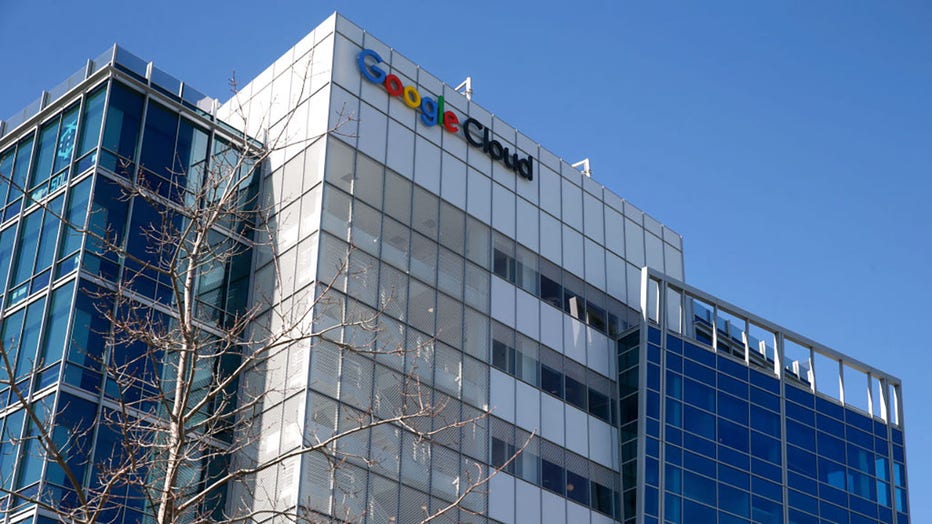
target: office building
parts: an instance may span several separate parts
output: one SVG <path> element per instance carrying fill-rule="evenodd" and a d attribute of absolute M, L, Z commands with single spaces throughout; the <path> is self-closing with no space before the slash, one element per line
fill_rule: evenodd
<path fill-rule="evenodd" d="M 239 250 L 242 261 L 228 266 L 201 294 L 218 322 L 249 304 L 262 305 L 266 322 L 304 311 L 326 286 L 327 303 L 316 303 L 313 327 L 330 331 L 312 342 L 292 345 L 270 360 L 264 386 L 271 393 L 254 421 L 258 439 L 253 459 L 284 453 L 345 429 L 368 414 L 396 413 L 414 376 L 441 413 L 425 423 L 444 429 L 426 440 L 397 424 L 348 435 L 335 446 L 347 459 L 334 469 L 322 454 L 300 454 L 243 482 L 229 484 L 211 508 L 218 515 L 293 509 L 309 521 L 415 522 L 458 501 L 440 522 L 909 523 L 900 380 L 685 284 L 682 237 L 470 99 L 339 15 L 334 14 L 221 105 L 118 46 L 0 128 L 0 171 L 17 183 L 4 193 L 0 242 L 4 324 L 3 340 L 16 348 L 36 401 L 47 398 L 64 424 L 72 411 L 108 409 L 108 382 L 94 362 L 108 358 L 107 341 L 86 335 L 108 331 L 82 290 L 129 276 L 139 299 L 157 310 L 172 286 L 127 260 L 101 254 L 100 243 L 60 226 L 53 210 L 77 223 L 118 225 L 129 252 L 147 256 L 132 233 L 153 220 L 151 211 L 116 197 L 116 182 L 193 170 L 228 153 L 242 131 L 271 152 L 256 172 L 260 203 L 270 206 L 273 243 Z M 0 469 L 9 489 L 67 493 L 63 478 L 35 454 L 11 447 L 0 454 Z M 18 402 L 8 397 L 3 435 L 30 435 Z M 477 476 L 476 464 L 502 468 L 484 487 L 464 493 Z M 90 461 L 116 439 L 101 429 L 93 433 Z M 6 515 L 13 521 L 33 518 L 34 507 L 24 502 Z M 129 492 L 125 521 L 133 521 L 144 506 Z M 378 334 L 343 325 L 370 318 L 377 320 Z M 27 204 L 17 186 L 45 205 Z M 89 425 L 102 415 L 71 417 Z M 446 423 L 478 419 L 451 429 Z"/>

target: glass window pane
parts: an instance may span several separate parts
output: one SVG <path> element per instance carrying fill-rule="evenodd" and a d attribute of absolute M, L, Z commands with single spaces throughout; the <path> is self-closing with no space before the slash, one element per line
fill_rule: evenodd
<path fill-rule="evenodd" d="M 74 106 L 64 114 L 61 125 L 52 173 L 56 173 L 66 167 L 71 161 L 74 148 L 77 128 L 78 110 L 78 106 Z"/>
<path fill-rule="evenodd" d="M 19 353 L 16 365 L 16 376 L 18 380 L 32 370 L 35 360 L 41 326 L 44 315 L 45 297 L 28 306 L 19 349 Z"/>
<path fill-rule="evenodd" d="M 118 83 L 113 83 L 112 85 L 102 146 L 127 158 L 133 158 L 140 127 L 143 99 L 141 95 Z"/>
<path fill-rule="evenodd" d="M 16 236 L 16 228 L 15 225 L 0 232 L 0 297 L 4 296 L 6 289 L 7 275 L 9 268 Z"/>
<path fill-rule="evenodd" d="M 39 134 L 39 138 L 31 176 L 29 187 L 33 188 L 46 181 L 50 177 L 55 152 L 55 148 L 59 130 L 60 118 L 56 118 L 51 122 L 45 124 Z"/>
<path fill-rule="evenodd" d="M 43 212 L 40 209 L 25 217 L 21 231 L 19 243 L 20 247 L 17 254 L 17 258 L 15 264 L 14 276 L 12 281 L 15 286 L 21 283 L 31 276 L 36 255 L 36 251 L 41 228 Z"/>
<path fill-rule="evenodd" d="M 15 146 L 0 154 L 0 206 L 2 206 L 6 203 L 6 199 L 9 186 L 10 177 L 12 176 L 13 167 L 15 156 Z"/>
<path fill-rule="evenodd" d="M 99 139 L 104 104 L 105 100 L 106 90 L 102 87 L 87 97 L 83 111 L 82 122 L 79 144 L 78 156 L 82 156 L 89 151 L 97 146 Z"/>
<path fill-rule="evenodd" d="M 36 266 L 35 273 L 39 273 L 52 265 L 57 244 L 58 231 L 60 222 L 59 218 L 64 198 L 63 196 L 58 196 L 49 204 L 49 208 L 45 213 L 45 217 L 42 228 L 36 256 Z"/>
<path fill-rule="evenodd" d="M 55 290 L 52 296 L 50 310 L 42 344 L 41 362 L 37 369 L 58 361 L 62 358 L 67 330 L 67 321 L 70 311 L 74 281 Z"/>
<path fill-rule="evenodd" d="M 12 187 L 7 200 L 9 202 L 19 197 L 22 193 L 22 189 L 26 186 L 26 182 L 29 162 L 32 151 L 33 139 L 32 137 L 20 143 L 17 148 L 16 157 L 13 170 Z"/>
<path fill-rule="evenodd" d="M 140 159 L 140 166 L 166 179 L 171 179 L 171 169 L 178 124 L 178 115 L 164 107 L 151 101 L 147 110 Z M 153 184 L 164 183 L 163 181 L 148 181 Z"/>

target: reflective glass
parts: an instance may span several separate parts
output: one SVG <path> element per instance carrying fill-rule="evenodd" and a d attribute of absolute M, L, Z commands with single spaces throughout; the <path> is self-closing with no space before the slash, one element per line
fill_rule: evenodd
<path fill-rule="evenodd" d="M 15 163 L 14 165 L 11 189 L 7 199 L 7 203 L 19 197 L 26 186 L 29 162 L 32 151 L 33 140 L 31 136 L 29 139 L 23 141 L 18 144 Z"/>
<path fill-rule="evenodd" d="M 83 111 L 79 143 L 78 156 L 82 156 L 97 146 L 99 139 L 101 124 L 106 93 L 105 88 L 101 87 L 96 90 L 86 98 Z"/>
<path fill-rule="evenodd" d="M 19 249 L 16 256 L 14 273 L 12 281 L 12 285 L 17 285 L 23 282 L 32 275 L 41 228 L 43 212 L 40 208 L 25 217 L 23 220 L 19 242 Z"/>
<path fill-rule="evenodd" d="M 24 377 L 28 372 L 32 370 L 36 355 L 36 350 L 38 346 L 40 331 L 44 315 L 45 297 L 28 306 L 22 333 L 18 356 L 16 364 L 16 375 L 17 379 Z"/>
<path fill-rule="evenodd" d="M 52 121 L 44 125 L 39 134 L 29 186 L 30 189 L 34 188 L 47 180 L 51 174 L 56 149 L 60 120 L 59 116 Z"/>
<path fill-rule="evenodd" d="M 78 113 L 79 109 L 78 106 L 74 106 L 63 115 L 58 141 L 55 154 L 54 165 L 51 173 L 56 173 L 68 166 L 72 158 L 75 142 L 77 127 Z"/>
<path fill-rule="evenodd" d="M 103 138 L 103 147 L 124 157 L 132 159 L 135 154 L 136 145 L 140 127 L 143 102 L 143 96 L 118 83 L 114 82 L 111 89 Z"/>
<path fill-rule="evenodd" d="M 54 261 L 54 256 L 58 238 L 58 231 L 60 223 L 59 218 L 64 198 L 63 196 L 59 196 L 49 203 L 49 207 L 45 214 L 36 256 L 36 266 L 34 272 L 38 273 L 50 267 Z"/>
<path fill-rule="evenodd" d="M 63 354 L 68 324 L 67 322 L 71 308 L 72 294 L 75 282 L 71 282 L 55 290 L 52 295 L 51 304 L 42 344 L 42 350 L 40 354 L 41 362 L 40 367 L 59 361 Z"/>
<path fill-rule="evenodd" d="M 0 232 L 0 298 L 2 298 L 6 290 L 7 274 L 10 266 L 16 235 L 16 228 L 15 225 Z"/>

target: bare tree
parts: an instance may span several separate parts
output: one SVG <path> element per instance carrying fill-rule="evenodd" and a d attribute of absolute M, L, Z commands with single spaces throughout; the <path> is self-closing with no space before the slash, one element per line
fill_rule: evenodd
<path fill-rule="evenodd" d="M 487 411 L 448 408 L 457 399 L 437 392 L 413 362 L 433 349 L 431 339 L 415 345 L 387 342 L 385 313 L 392 296 L 384 296 L 379 308 L 363 307 L 342 291 L 350 281 L 363 280 L 371 268 L 354 266 L 352 249 L 334 267 L 320 268 L 327 278 L 283 304 L 256 292 L 251 303 L 238 302 L 224 293 L 233 285 L 246 285 L 253 249 L 266 249 L 278 267 L 274 246 L 277 203 L 264 203 L 255 188 L 271 154 L 296 145 L 286 134 L 292 111 L 259 143 L 245 134 L 214 149 L 207 162 L 155 178 L 143 167 L 125 163 L 118 198 L 151 216 L 122 235 L 94 220 L 80 224 L 43 202 L 69 228 L 86 236 L 88 249 L 98 258 L 123 262 L 122 278 L 90 277 L 77 293 L 93 303 L 106 327 L 81 326 L 97 332 L 105 347 L 83 348 L 104 376 L 104 402 L 98 419 L 69 420 L 67 402 L 50 403 L 51 395 L 38 398 L 21 382 L 10 356 L 19 340 L 3 340 L 1 382 L 13 392 L 11 403 L 22 408 L 29 430 L 24 437 L 7 438 L 54 467 L 67 491 L 44 489 L 8 497 L 8 511 L 16 504 L 32 503 L 61 521 L 86 524 L 111 521 L 129 506 L 139 519 L 158 523 L 276 521 L 312 522 L 329 518 L 323 510 L 294 497 L 281 501 L 279 489 L 262 482 L 264 472 L 289 467 L 303 459 L 332 475 L 351 464 L 362 469 L 379 469 L 381 458 L 352 444 L 355 438 L 384 430 L 419 447 L 458 441 L 464 433 L 486 423 Z M 288 446 L 266 446 L 264 440 L 270 429 L 262 424 L 263 409 L 293 392 L 288 380 L 270 380 L 284 372 L 288 359 L 302 354 L 306 374 L 308 358 L 324 349 L 341 358 L 396 362 L 394 380 L 386 392 L 326 423 L 307 415 Z M 442 507 L 424 505 L 422 522 L 448 517 L 455 510 L 472 511 L 468 502 L 498 470 L 486 466 L 484 459 L 463 461 Z M 365 518 L 366 508 L 342 507 L 337 500 L 329 509 L 330 515 L 349 522 Z M 0 489 L 15 495 L 10 483 L 0 483 Z M 165 293 L 147 291 L 154 281 Z M 326 132 L 341 133 L 342 122 Z M 275 270 L 276 286 L 282 286 L 282 276 Z M 312 137 L 298 147 L 327 137 Z M 111 447 L 103 448 L 105 430 Z"/>

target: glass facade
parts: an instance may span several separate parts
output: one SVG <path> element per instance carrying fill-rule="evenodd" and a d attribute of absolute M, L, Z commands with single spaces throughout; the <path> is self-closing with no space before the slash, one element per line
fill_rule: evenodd
<path fill-rule="evenodd" d="M 636 390 L 640 398 L 643 453 L 638 464 L 644 471 L 638 478 L 639 497 L 631 507 L 630 517 L 640 516 L 644 522 L 813 523 L 909 523 L 898 381 L 839 354 L 767 325 L 763 320 L 737 310 L 733 314 L 700 292 L 678 284 L 664 282 L 660 275 L 652 275 L 657 307 L 645 307 L 644 337 L 639 345 L 642 382 Z M 839 398 L 826 394 L 816 381 L 842 383 Z M 829 359 L 834 365 L 813 369 L 812 362 Z M 791 352 L 806 347 L 802 355 Z"/>
<path fill-rule="evenodd" d="M 0 499 L 3 514 L 27 518 L 19 522 L 56 522 L 47 512 L 34 513 L 36 499 L 67 508 L 79 505 L 74 482 L 93 487 L 102 482 L 109 464 L 127 453 L 116 421 L 128 412 L 152 412 L 163 365 L 143 343 L 117 331 L 109 319 L 115 309 L 128 304 L 155 324 L 172 322 L 156 306 L 175 301 L 171 282 L 165 280 L 164 252 L 154 252 L 151 231 L 167 222 L 180 226 L 184 221 L 183 205 L 191 205 L 192 188 L 201 181 L 208 166 L 217 170 L 240 156 L 231 147 L 231 137 L 217 132 L 217 124 L 184 106 L 179 98 L 158 94 L 141 79 L 121 74 L 105 68 L 40 114 L 41 121 L 7 133 L 0 147 L 0 336 L 3 357 L 0 372 L 0 478 L 5 494 Z M 236 255 L 223 266 L 204 271 L 198 283 L 198 314 L 207 328 L 222 329 L 233 314 L 246 308 L 251 251 L 244 244 L 230 248 Z M 140 484 L 125 482 L 119 486 L 103 519 L 115 522 L 141 522 L 146 500 Z M 227 224 L 217 230 L 215 245 L 243 243 L 244 224 Z M 209 480 L 212 466 L 196 459 L 186 465 L 200 484 Z M 208 510 L 222 510 L 223 497 L 214 497 Z M 160 198 L 147 198 L 133 187 L 154 191 Z M 37 437 L 47 432 L 54 450 Z M 255 195 L 255 185 L 241 188 L 244 194 Z"/>
<path fill-rule="evenodd" d="M 76 505 L 72 477 L 97 483 L 107 460 L 126 457 L 114 420 L 158 412 L 153 399 L 176 360 L 115 329 L 113 319 L 130 313 L 155 328 L 171 329 L 178 282 L 167 272 L 165 232 L 183 236 L 193 209 L 202 209 L 235 179 L 235 201 L 248 208 L 257 201 L 265 213 L 226 216 L 211 231 L 209 245 L 232 255 L 205 266 L 196 277 L 196 317 L 209 347 L 236 326 L 238 312 L 255 312 L 250 333 L 267 333 L 291 322 L 314 329 L 314 338 L 289 344 L 245 375 L 239 394 L 262 393 L 248 419 L 253 443 L 230 456 L 224 450 L 234 437 L 226 432 L 183 464 L 184 489 L 193 493 L 218 477 L 232 463 L 289 457 L 209 496 L 202 509 L 212 517 L 287 510 L 314 521 L 414 522 L 456 503 L 441 519 L 449 522 L 732 523 L 908 523 L 909 515 L 899 380 L 684 285 L 680 236 L 344 19 L 335 14 L 222 106 L 118 47 L 94 62 L 79 87 L 42 105 L 38 114 L 0 137 L 0 330 L 4 359 L 0 380 L 0 456 L 1 508 L 25 522 L 52 522 L 28 497 Z M 362 49 L 377 49 L 391 74 L 428 97 L 444 96 L 450 112 L 481 121 L 501 144 L 534 160 L 534 178 L 518 177 L 458 134 L 424 124 L 416 107 L 363 78 L 356 63 Z M 141 484 L 121 485 L 109 521 L 140 522 L 147 505 Z M 408 410 L 414 399 L 439 408 L 431 416 L 354 431 L 361 421 L 387 420 Z M 244 133 L 269 139 L 268 155 L 258 167 L 233 146 Z M 56 429 L 67 469 L 49 459 L 34 437 L 42 424 Z M 239 363 L 236 356 L 196 369 L 190 380 L 202 385 Z M 346 430 L 327 455 L 299 451 Z M 468 489 L 491 468 L 502 470 L 479 489 Z M 227 174 L 211 190 L 203 181 L 217 171 Z M 230 410 L 229 395 L 203 410 Z M 158 482 L 159 471 L 149 471 L 142 484 Z"/>

